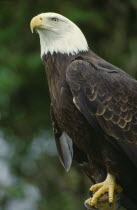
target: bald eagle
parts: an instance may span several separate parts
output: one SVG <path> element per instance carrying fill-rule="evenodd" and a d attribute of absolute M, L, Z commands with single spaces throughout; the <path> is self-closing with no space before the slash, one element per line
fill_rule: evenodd
<path fill-rule="evenodd" d="M 61 162 L 68 172 L 71 165 L 72 159 L 78 162 L 94 184 L 90 189 L 94 193 L 85 203 L 86 207 L 91 208 L 96 205 L 99 198 L 102 194 L 108 192 L 108 199 L 109 203 L 113 203 L 114 197 L 114 192 L 118 193 L 122 191 L 120 198 L 121 204 L 132 210 L 137 209 L 137 81 L 120 69 L 107 62 L 89 49 L 86 39 L 81 30 L 71 21 L 62 15 L 54 13 L 43 13 L 32 18 L 30 26 L 33 33 L 34 28 L 38 33 L 40 38 L 41 56 L 45 66 L 48 82 L 51 101 L 51 115 L 53 123 L 55 139 L 58 152 Z"/>

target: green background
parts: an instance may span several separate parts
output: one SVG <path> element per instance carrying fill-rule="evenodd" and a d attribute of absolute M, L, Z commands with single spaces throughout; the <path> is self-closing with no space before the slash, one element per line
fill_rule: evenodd
<path fill-rule="evenodd" d="M 29 24 L 32 17 L 43 12 L 55 12 L 60 13 L 71 19 L 81 28 L 87 39 L 91 49 L 105 59 L 115 65 L 123 69 L 135 78 L 137 77 L 137 0 L 124 1 L 116 0 L 81 0 L 75 1 L 52 0 L 48 1 L 44 0 L 24 0 L 20 1 L 14 0 L 0 0 L 0 210 L 61 210 L 80 210 L 84 209 L 83 204 L 84 200 L 88 197 L 88 190 L 90 186 L 90 182 L 78 166 L 74 165 L 67 174 L 61 165 L 57 156 L 49 113 L 50 103 L 47 82 L 43 64 L 40 58 L 40 48 L 38 34 L 31 35 Z"/>

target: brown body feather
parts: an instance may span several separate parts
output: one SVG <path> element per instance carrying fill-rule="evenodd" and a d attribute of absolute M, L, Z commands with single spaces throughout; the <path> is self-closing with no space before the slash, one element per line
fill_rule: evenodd
<path fill-rule="evenodd" d="M 93 182 L 98 182 L 104 180 L 108 172 L 114 174 L 124 189 L 123 199 L 121 198 L 122 202 L 130 206 L 129 208 L 136 209 L 137 205 L 136 196 L 137 198 L 137 185 L 136 181 L 137 173 L 137 100 L 137 82 L 123 71 L 108 63 L 90 51 L 84 53 L 80 53 L 74 56 L 55 53 L 52 55 L 48 54 L 43 56 L 43 60 L 46 66 L 46 70 L 48 81 L 51 100 L 52 112 L 52 119 L 54 122 L 54 129 L 56 141 L 59 149 L 59 140 L 61 133 L 66 132 L 73 142 L 74 158 L 83 168 Z"/>

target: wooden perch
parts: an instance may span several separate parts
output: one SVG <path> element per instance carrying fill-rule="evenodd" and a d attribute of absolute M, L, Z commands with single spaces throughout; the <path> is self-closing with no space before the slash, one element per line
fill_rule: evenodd
<path fill-rule="evenodd" d="M 108 199 L 108 195 L 106 192 L 105 194 L 101 196 L 98 200 L 97 206 L 96 206 L 98 210 L 118 210 L 116 209 L 121 210 L 127 210 L 125 208 L 121 206 L 118 208 L 118 202 L 117 204 L 116 194 L 115 196 L 114 203 L 110 206 L 109 207 Z"/>

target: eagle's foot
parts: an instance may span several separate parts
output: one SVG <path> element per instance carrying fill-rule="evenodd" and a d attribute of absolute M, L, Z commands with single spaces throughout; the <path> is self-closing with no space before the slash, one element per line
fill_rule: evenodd
<path fill-rule="evenodd" d="M 103 182 L 93 185 L 92 186 L 90 189 L 90 190 L 93 194 L 93 196 L 87 200 L 85 202 L 85 206 L 89 206 L 92 207 L 97 205 L 97 203 L 98 199 L 107 192 L 108 194 L 108 195 L 106 199 L 106 200 L 108 199 L 109 200 L 109 204 L 112 204 L 114 200 L 114 191 L 118 193 L 119 193 L 123 190 L 122 189 L 119 185 L 117 185 L 115 181 L 115 177 L 113 175 L 109 174 L 108 173 L 106 180 Z"/>

